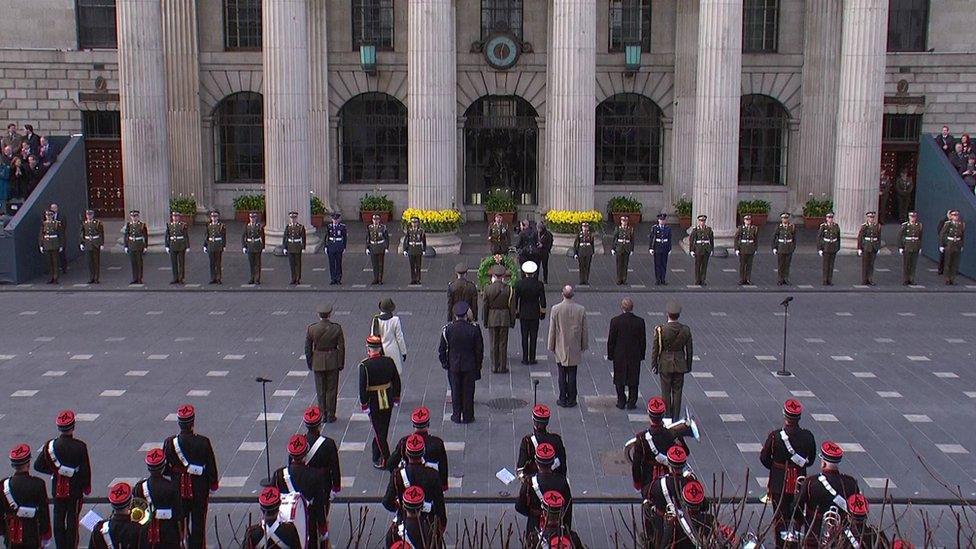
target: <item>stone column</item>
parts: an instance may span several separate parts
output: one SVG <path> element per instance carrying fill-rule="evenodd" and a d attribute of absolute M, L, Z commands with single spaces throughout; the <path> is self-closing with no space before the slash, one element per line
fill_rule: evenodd
<path fill-rule="evenodd" d="M 551 0 L 551 6 L 546 95 L 546 177 L 540 184 L 543 209 L 572 210 L 594 209 L 595 141 L 596 0 Z"/>
<path fill-rule="evenodd" d="M 309 70 L 307 0 L 263 0 L 263 51 L 265 184 L 268 239 L 274 243 L 283 233 L 290 209 L 298 212 L 300 221 L 306 225 L 310 224 L 309 187 L 311 146 L 309 136 Z"/>
<path fill-rule="evenodd" d="M 310 191 L 324 202 L 327 212 L 337 209 L 331 183 L 330 172 L 332 152 L 331 148 L 333 133 L 330 129 L 329 116 L 327 17 L 326 2 L 321 0 L 308 0 L 309 44 L 309 84 L 310 106 L 309 122 L 311 158 L 310 171 Z"/>
<path fill-rule="evenodd" d="M 168 216 L 171 180 L 167 131 L 166 77 L 164 61 L 161 6 L 159 0 L 118 0 L 117 5 L 118 52 L 122 150 L 125 204 L 126 210 L 137 209 L 148 226 L 151 244 L 156 248 L 162 247 L 161 236 Z"/>
<path fill-rule="evenodd" d="M 199 63 L 198 57 L 197 0 L 162 0 L 162 6 L 167 92 L 167 115 L 169 127 L 169 165 L 173 180 L 173 195 L 194 196 L 199 208 L 212 205 L 205 202 L 203 176 L 201 130 Z"/>
<path fill-rule="evenodd" d="M 790 167 L 790 193 L 789 210 L 798 214 L 811 193 L 817 197 L 830 194 L 834 167 L 834 154 L 837 124 L 837 101 L 839 70 L 837 60 L 840 55 L 841 36 L 838 30 L 842 28 L 842 0 L 819 0 L 805 3 L 804 55 L 802 73 L 802 109 L 799 142 L 791 142 L 790 149 L 799 148 L 799 159 L 797 164 Z"/>
<path fill-rule="evenodd" d="M 455 10 L 453 0 L 409 0 L 408 5 L 408 71 L 408 207 L 428 209 L 444 209 L 454 207 L 459 201 L 455 195 L 457 176 L 457 128 Z"/>
<path fill-rule="evenodd" d="M 844 5 L 839 87 L 833 195 L 836 219 L 841 228 L 843 249 L 852 249 L 865 212 L 876 209 L 880 171 L 881 146 L 888 11 L 888 0 L 845 0 Z"/>
<path fill-rule="evenodd" d="M 698 24 L 699 4 L 698 0 L 686 1 L 678 0 L 676 7 L 674 80 L 673 142 L 671 146 L 670 185 L 665 185 L 665 202 L 662 206 L 663 211 L 671 211 L 673 202 L 685 195 L 690 199 L 693 192 L 694 158 L 698 136 L 696 128 L 696 87 L 698 48 Z"/>
<path fill-rule="evenodd" d="M 694 215 L 704 214 L 708 216 L 708 223 L 714 230 L 717 245 L 728 246 L 735 231 L 737 198 L 742 49 L 741 36 L 742 30 L 743 0 L 701 0 L 699 19 L 696 114 L 696 126 L 698 133 L 698 145 L 694 159 L 694 189 L 693 193 Z"/>

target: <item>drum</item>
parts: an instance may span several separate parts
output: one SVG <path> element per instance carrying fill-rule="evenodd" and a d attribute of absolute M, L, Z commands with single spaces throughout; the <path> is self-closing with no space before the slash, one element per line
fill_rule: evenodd
<path fill-rule="evenodd" d="M 278 520 L 282 522 L 288 522 L 293 523 L 298 533 L 302 543 L 301 548 L 306 548 L 307 533 L 307 522 L 306 505 L 304 499 L 299 492 L 282 494 Z"/>

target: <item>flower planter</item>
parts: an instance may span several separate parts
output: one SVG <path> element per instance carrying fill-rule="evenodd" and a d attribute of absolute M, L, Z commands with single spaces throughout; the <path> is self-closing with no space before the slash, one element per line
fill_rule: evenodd
<path fill-rule="evenodd" d="M 502 218 L 502 222 L 510 227 L 513 225 L 515 218 L 516 212 L 491 212 L 485 211 L 486 219 L 489 223 L 493 223 L 495 215 L 500 215 Z"/>
<path fill-rule="evenodd" d="M 624 216 L 628 216 L 628 222 L 630 226 L 635 227 L 640 224 L 642 217 L 640 212 L 611 212 L 612 221 L 614 226 L 620 226 L 620 218 Z"/>
<path fill-rule="evenodd" d="M 263 220 L 264 216 L 264 212 L 260 211 L 252 210 L 235 210 L 235 221 L 243 223 L 249 222 L 249 217 L 250 213 L 257 213 L 259 221 Z"/>
<path fill-rule="evenodd" d="M 818 229 L 822 223 L 824 223 L 826 218 L 822 216 L 804 216 L 804 227 L 811 230 Z"/>
<path fill-rule="evenodd" d="M 325 223 L 325 214 L 311 214 L 311 218 L 310 221 L 312 226 L 316 228 L 321 228 Z"/>
<path fill-rule="evenodd" d="M 761 227 L 767 223 L 769 215 L 767 211 L 767 213 L 752 213 L 748 214 L 752 216 L 752 224 L 756 226 Z M 740 214 L 738 216 L 739 223 L 741 224 L 742 217 L 747 214 Z"/>
<path fill-rule="evenodd" d="M 392 216 L 390 211 L 360 211 L 360 216 L 363 223 L 368 225 L 372 223 L 372 217 L 375 213 L 380 216 L 380 223 L 384 224 L 388 223 Z"/>
<path fill-rule="evenodd" d="M 679 216 L 679 224 L 680 228 L 687 230 L 691 227 L 692 223 L 691 216 L 690 215 L 686 216 Z"/>
<path fill-rule="evenodd" d="M 461 240 L 458 234 L 458 230 L 439 233 L 426 233 L 428 249 L 433 248 L 437 255 L 454 254 L 459 254 L 461 247 Z M 402 238 L 399 249 L 402 250 Z"/>

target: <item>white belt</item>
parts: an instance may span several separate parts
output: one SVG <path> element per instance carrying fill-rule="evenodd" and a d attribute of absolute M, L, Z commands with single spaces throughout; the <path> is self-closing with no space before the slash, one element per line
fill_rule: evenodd
<path fill-rule="evenodd" d="M 864 240 L 871 241 L 875 241 L 879 240 L 878 238 L 874 237 L 864 237 Z"/>
<path fill-rule="evenodd" d="M 663 243 L 668 242 L 668 239 L 655 239 L 655 242 Z"/>
<path fill-rule="evenodd" d="M 185 236 L 179 235 L 171 235 L 171 239 L 176 240 L 185 238 Z"/>
<path fill-rule="evenodd" d="M 833 238 L 831 239 L 825 238 L 822 240 L 825 242 L 835 242 L 839 239 Z"/>
<path fill-rule="evenodd" d="M 952 241 L 958 241 L 962 239 L 959 237 L 948 237 L 945 239 Z"/>

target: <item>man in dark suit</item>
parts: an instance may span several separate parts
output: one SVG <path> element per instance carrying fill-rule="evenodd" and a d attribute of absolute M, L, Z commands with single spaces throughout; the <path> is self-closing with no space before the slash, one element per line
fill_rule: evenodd
<path fill-rule="evenodd" d="M 951 163 L 961 176 L 966 170 L 968 165 L 968 155 L 963 150 L 963 144 L 956 142 L 953 151 L 949 156 L 949 159 Z"/>
<path fill-rule="evenodd" d="M 474 421 L 473 404 L 476 380 L 480 379 L 484 355 L 484 343 L 480 328 L 474 323 L 467 321 L 468 305 L 464 300 L 454 304 L 454 321 L 446 325 L 442 330 L 438 351 L 441 364 L 448 374 L 452 398 L 452 413 L 451 420 L 456 423 L 470 423 Z"/>
<path fill-rule="evenodd" d="M 548 274 L 549 268 L 548 264 L 554 241 L 553 234 L 547 228 L 544 222 L 540 222 L 538 226 L 539 254 L 539 263 L 541 271 L 541 276 L 543 283 L 548 284 Z"/>
<path fill-rule="evenodd" d="M 544 284 L 537 279 L 538 265 L 532 261 L 527 261 L 522 265 L 523 277 L 515 284 L 515 302 L 516 316 L 520 324 L 522 347 L 522 364 L 536 364 L 536 350 L 540 320 L 545 317 L 546 306 L 545 289 Z"/>
<path fill-rule="evenodd" d="M 945 155 L 949 155 L 953 152 L 956 141 L 954 137 L 949 132 L 948 126 L 942 126 L 941 134 L 935 137 L 936 142 Z"/>
<path fill-rule="evenodd" d="M 621 409 L 635 409 L 638 395 L 639 378 L 641 362 L 645 359 L 646 349 L 645 323 L 644 319 L 632 313 L 633 307 L 633 301 L 629 298 L 624 298 L 621 303 L 622 313 L 611 320 L 609 330 L 607 345 L 607 358 L 613 362 L 613 381 L 616 389 L 617 399 L 616 408 Z"/>
<path fill-rule="evenodd" d="M 660 376 L 662 395 L 667 409 L 666 417 L 677 419 L 680 415 L 684 375 L 691 371 L 693 356 L 692 334 L 689 327 L 678 322 L 682 308 L 677 302 L 671 301 L 666 306 L 667 322 L 655 327 L 652 345 L 652 371 Z"/>

